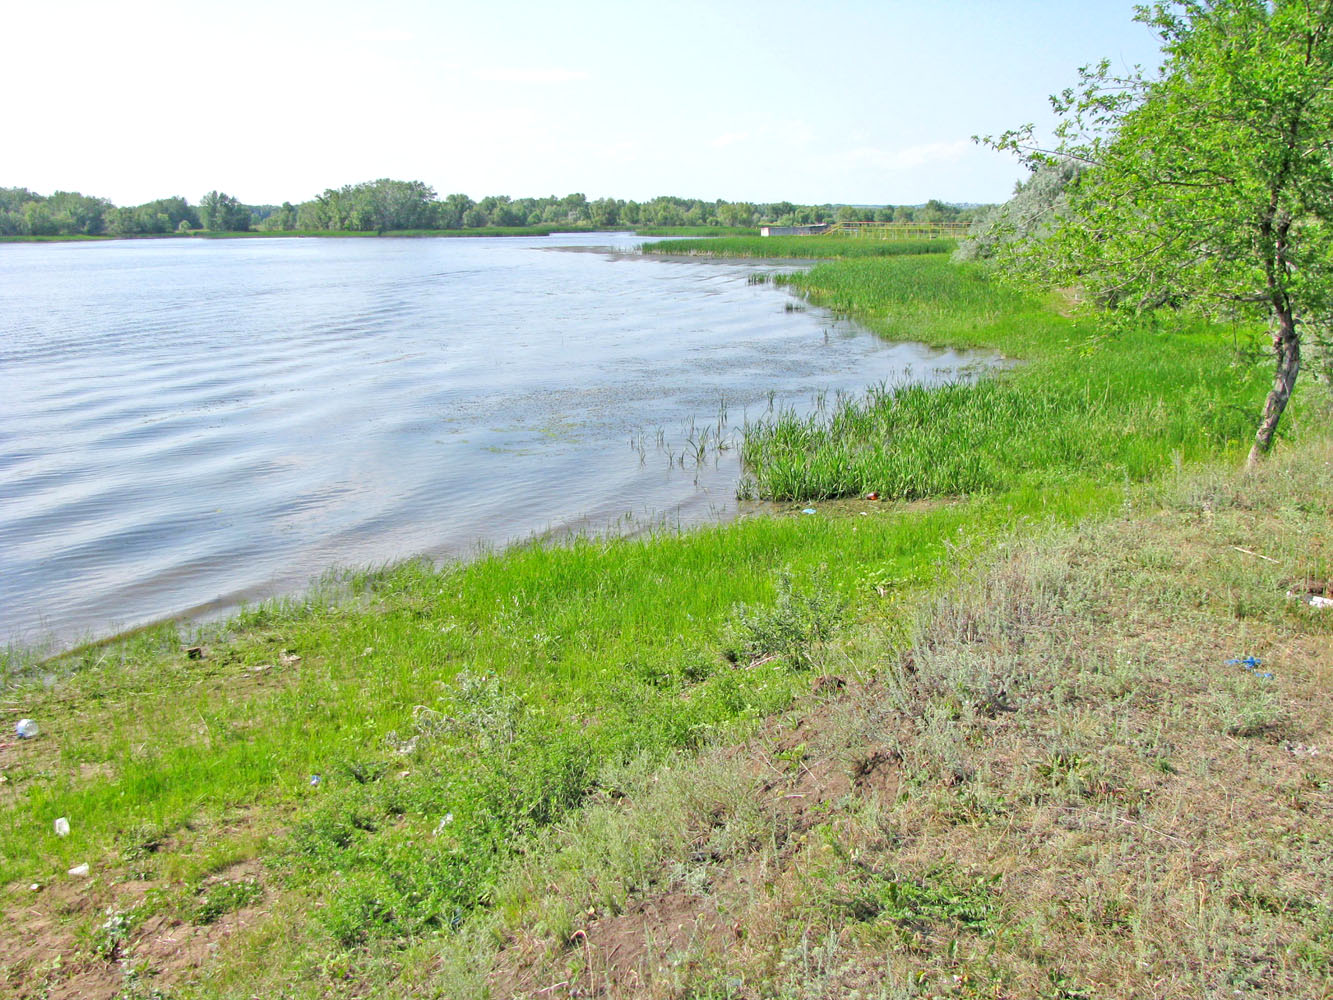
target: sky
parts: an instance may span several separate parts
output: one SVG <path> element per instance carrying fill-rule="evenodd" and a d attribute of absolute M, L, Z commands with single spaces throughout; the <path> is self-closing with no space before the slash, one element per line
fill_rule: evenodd
<path fill-rule="evenodd" d="M 1013 160 L 970 141 L 1031 121 L 1046 129 L 1053 123 L 1047 96 L 1076 82 L 1077 67 L 1107 57 L 1117 68 L 1158 63 L 1157 38 L 1132 19 L 1133 0 L 761 0 L 562 2 L 418 0 L 0 0 L 8 43 L 0 68 L 6 111 L 0 153 L 0 186 L 82 191 L 126 206 L 176 194 L 193 201 L 217 188 L 251 204 L 305 201 L 326 188 L 383 177 L 426 181 L 440 194 L 534 196 L 571 194 L 643 200 L 659 195 L 761 202 L 901 204 L 1002 201 L 1024 172 Z"/>

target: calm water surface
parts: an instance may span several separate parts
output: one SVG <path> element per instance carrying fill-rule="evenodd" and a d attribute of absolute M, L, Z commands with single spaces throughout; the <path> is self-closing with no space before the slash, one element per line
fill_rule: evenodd
<path fill-rule="evenodd" d="M 976 358 L 912 345 L 889 345 L 815 310 L 792 310 L 785 291 L 746 279 L 769 264 L 643 258 L 627 254 L 642 238 L 601 234 L 527 239 L 371 239 L 128 241 L 87 244 L 0 245 L 0 643 L 67 643 L 172 615 L 231 608 L 246 600 L 299 589 L 328 568 L 381 564 L 416 554 L 456 556 L 549 530 L 661 519 L 688 524 L 733 513 L 739 470 L 735 450 L 680 464 L 689 441 L 725 421 L 724 436 L 772 405 L 809 408 L 819 392 L 857 391 L 880 380 L 948 378 Z"/>

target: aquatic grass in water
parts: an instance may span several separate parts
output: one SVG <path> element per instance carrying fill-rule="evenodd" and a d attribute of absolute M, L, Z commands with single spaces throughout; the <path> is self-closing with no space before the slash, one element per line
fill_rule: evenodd
<path fill-rule="evenodd" d="M 958 346 L 989 346 L 1027 360 L 1008 370 L 931 389 L 911 384 L 871 387 L 862 398 L 840 399 L 830 411 L 801 416 L 785 410 L 746 424 L 741 452 L 751 488 L 759 496 L 779 500 L 812 500 L 877 492 L 888 498 L 913 498 L 1000 490 L 1083 477 L 1102 482 L 1144 478 L 1178 460 L 1198 457 L 1247 440 L 1266 385 L 1263 369 L 1236 361 L 1233 342 L 1216 328 L 1183 320 L 1171 331 L 1145 325 L 1097 335 L 1018 291 L 994 284 L 981 269 L 938 259 L 915 258 L 886 261 L 848 261 L 820 266 L 805 274 L 779 277 L 816 303 L 866 323 L 884 336 Z"/>

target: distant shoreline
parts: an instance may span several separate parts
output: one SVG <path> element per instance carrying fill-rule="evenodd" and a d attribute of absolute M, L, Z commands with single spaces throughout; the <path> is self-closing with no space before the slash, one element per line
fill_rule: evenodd
<path fill-rule="evenodd" d="M 535 226 L 531 227 L 493 227 L 451 230 L 389 230 L 385 231 L 305 230 L 266 231 L 254 230 L 236 232 L 197 230 L 179 233 L 109 235 L 0 235 L 0 243 L 47 243 L 198 239 L 213 240 L 259 238 L 467 238 L 504 237 L 544 237 L 556 235 L 587 235 L 595 233 L 632 233 L 637 236 L 675 236 L 684 237 L 757 235 L 758 230 L 743 227 L 733 228 L 703 226 L 670 228 L 654 227 L 612 228 L 584 228 L 564 226 Z"/>

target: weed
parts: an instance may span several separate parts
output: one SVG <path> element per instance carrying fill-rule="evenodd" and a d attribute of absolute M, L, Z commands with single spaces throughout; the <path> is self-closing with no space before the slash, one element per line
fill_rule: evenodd
<path fill-rule="evenodd" d="M 136 920 L 136 914 L 133 910 L 123 911 L 112 908 L 107 908 L 105 918 L 97 927 L 92 935 L 91 949 L 94 954 L 105 961 L 116 961 L 122 957 L 122 953 Z"/>
<path fill-rule="evenodd" d="M 190 921 L 197 925 L 212 924 L 227 914 L 251 905 L 262 897 L 263 891 L 256 879 L 243 879 L 234 881 L 220 881 L 207 883 L 198 888 L 190 914 Z"/>
<path fill-rule="evenodd" d="M 794 669 L 806 669 L 811 666 L 817 648 L 831 638 L 844 617 L 845 601 L 829 584 L 826 578 L 813 577 L 805 591 L 797 592 L 791 573 L 785 570 L 778 576 L 775 604 L 755 607 L 742 604 L 733 609 L 732 618 L 726 629 L 728 640 L 725 652 L 732 661 L 754 663 L 768 658 L 781 657 Z"/>
<path fill-rule="evenodd" d="M 965 876 L 949 865 L 936 865 L 914 876 L 891 869 L 878 870 L 854 857 L 841 840 L 826 826 L 823 830 L 825 842 L 844 867 L 835 880 L 845 893 L 830 901 L 858 922 L 883 921 L 896 924 L 909 933 L 923 932 L 938 924 L 951 924 L 981 935 L 992 934 L 996 928 L 997 912 L 995 878 Z"/>

